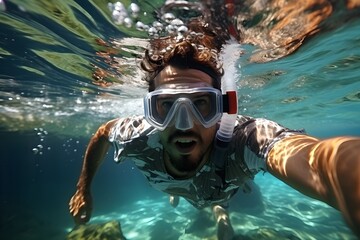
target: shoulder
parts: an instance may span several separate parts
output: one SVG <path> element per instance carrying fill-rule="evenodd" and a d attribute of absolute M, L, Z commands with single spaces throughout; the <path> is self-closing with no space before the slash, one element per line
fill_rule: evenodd
<path fill-rule="evenodd" d="M 255 132 L 256 130 L 257 136 L 260 136 L 267 137 L 271 137 L 271 138 L 280 133 L 285 132 L 303 133 L 304 131 L 303 129 L 299 130 L 293 130 L 286 127 L 274 121 L 264 118 L 256 118 L 248 116 L 240 115 L 238 115 L 237 120 L 235 124 L 235 130 L 241 130 L 248 135 Z"/>
<path fill-rule="evenodd" d="M 239 115 L 235 126 L 233 144 L 235 151 L 237 151 L 250 171 L 255 174 L 261 170 L 266 170 L 266 166 L 265 162 L 269 152 L 276 142 L 289 136 L 297 134 L 304 134 L 304 130 L 293 130 L 285 127 L 273 121 L 263 118 L 255 118 Z"/>
<path fill-rule="evenodd" d="M 278 123 L 274 121 L 263 118 L 253 118 L 248 116 L 244 116 L 238 115 L 237 122 L 234 130 L 234 134 L 237 139 L 241 139 L 243 144 L 244 144 L 252 151 L 256 153 L 256 155 L 263 157 L 267 155 L 266 153 L 273 144 L 283 138 L 296 134 L 303 134 L 306 132 L 302 129 L 300 130 L 296 130 L 285 127 Z"/>
<path fill-rule="evenodd" d="M 145 116 L 130 116 L 132 117 L 120 118 L 113 121 L 115 121 L 110 130 L 109 139 L 112 142 L 117 140 L 120 141 L 127 141 L 140 136 L 145 135 L 155 129 L 149 124 L 148 124 L 144 117 Z"/>

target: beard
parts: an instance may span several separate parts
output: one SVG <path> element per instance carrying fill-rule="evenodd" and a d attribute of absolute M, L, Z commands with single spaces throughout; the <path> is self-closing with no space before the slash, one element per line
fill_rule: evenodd
<path fill-rule="evenodd" d="M 173 131 L 169 130 L 168 132 L 164 132 L 160 139 L 164 147 L 164 152 L 167 156 L 166 161 L 168 165 L 168 171 L 174 170 L 181 175 L 186 174 L 193 173 L 198 170 L 200 166 L 204 164 L 209 151 L 211 148 L 211 142 L 207 141 L 209 139 L 204 140 L 204 136 L 196 131 L 181 131 L 175 130 Z M 190 141 L 188 142 L 182 140 L 187 139 Z"/>
<path fill-rule="evenodd" d="M 171 153 L 168 153 L 170 157 L 169 161 L 170 161 L 171 164 L 177 171 L 182 172 L 190 172 L 196 170 L 200 163 L 203 156 L 199 156 L 199 157 L 195 159 L 191 159 L 195 157 L 193 157 L 190 155 L 186 155 L 176 156 L 178 157 L 171 156 Z"/>

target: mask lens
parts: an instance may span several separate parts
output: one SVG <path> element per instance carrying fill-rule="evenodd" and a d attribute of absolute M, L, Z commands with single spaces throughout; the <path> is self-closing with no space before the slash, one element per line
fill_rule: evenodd
<path fill-rule="evenodd" d="M 160 95 L 156 97 L 155 97 L 153 101 L 155 101 L 156 110 L 156 114 L 162 121 L 166 121 L 165 120 L 176 100 L 176 97 L 169 95 Z"/>
<path fill-rule="evenodd" d="M 197 93 L 192 95 L 190 99 L 191 99 L 192 104 L 197 113 L 204 121 L 208 121 L 210 119 L 214 117 L 214 116 L 217 112 L 217 98 L 215 93 L 209 93 L 203 92 L 205 93 Z"/>

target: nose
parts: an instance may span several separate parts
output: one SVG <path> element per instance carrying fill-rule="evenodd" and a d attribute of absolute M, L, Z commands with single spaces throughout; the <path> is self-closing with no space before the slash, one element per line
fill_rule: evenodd
<path fill-rule="evenodd" d="M 193 128 L 193 120 L 191 116 L 191 114 L 185 103 L 182 103 L 178 109 L 175 120 L 175 127 L 178 129 L 184 131 Z"/>

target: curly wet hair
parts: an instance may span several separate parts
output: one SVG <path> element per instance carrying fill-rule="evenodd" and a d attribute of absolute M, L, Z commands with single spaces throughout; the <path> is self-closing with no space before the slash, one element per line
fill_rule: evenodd
<path fill-rule="evenodd" d="M 221 32 L 221 29 L 217 29 L 200 20 L 193 20 L 188 25 L 188 31 L 182 35 L 170 36 L 155 39 L 151 39 L 149 48 L 145 50 L 145 54 L 140 63 L 140 67 L 145 73 L 144 80 L 148 82 L 149 86 L 149 92 L 155 90 L 154 79 L 162 69 L 169 65 L 182 68 L 191 68 L 200 70 L 211 76 L 213 80 L 213 87 L 220 89 L 221 85 L 221 78 L 223 74 L 222 62 L 219 57 L 219 54 L 222 46 L 229 37 Z"/>

